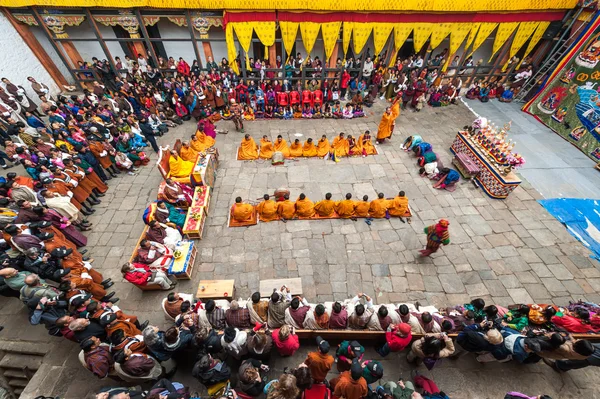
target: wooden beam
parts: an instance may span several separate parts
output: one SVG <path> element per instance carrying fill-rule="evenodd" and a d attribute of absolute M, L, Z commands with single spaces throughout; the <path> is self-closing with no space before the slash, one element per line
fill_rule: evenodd
<path fill-rule="evenodd" d="M 212 49 L 210 42 L 206 41 L 202 41 L 203 53 L 204 51 L 205 58 L 208 64 L 208 58 L 210 57 L 213 61 L 214 62 L 214 59 Z M 209 71 L 207 70 L 207 72 L 211 72 Z"/>
<path fill-rule="evenodd" d="M 189 31 L 193 46 L 194 51 L 199 68 L 202 69 L 202 62 L 200 58 L 200 52 L 199 54 L 198 44 L 192 24 L 190 12 L 189 10 L 185 10 L 185 14 L 187 23 L 188 31 Z"/>
<path fill-rule="evenodd" d="M 15 19 L 8 9 L 2 7 L 2 11 L 11 24 L 19 34 L 23 40 L 28 46 L 36 57 L 44 67 L 62 91 L 63 86 L 68 85 L 66 78 L 62 74 L 54 62 L 43 48 L 28 26 Z"/>

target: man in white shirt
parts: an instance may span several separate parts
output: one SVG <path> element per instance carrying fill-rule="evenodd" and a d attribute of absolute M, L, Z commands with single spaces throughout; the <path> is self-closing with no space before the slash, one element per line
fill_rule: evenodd
<path fill-rule="evenodd" d="M 367 58 L 363 66 L 363 77 L 367 78 L 367 80 L 370 80 L 371 75 L 374 68 L 374 65 L 372 59 L 371 61 L 371 57 L 367 57 Z"/>
<path fill-rule="evenodd" d="M 421 56 L 419 55 L 418 54 L 416 61 L 414 62 L 414 66 L 418 68 L 421 68 L 423 65 L 423 60 Z"/>

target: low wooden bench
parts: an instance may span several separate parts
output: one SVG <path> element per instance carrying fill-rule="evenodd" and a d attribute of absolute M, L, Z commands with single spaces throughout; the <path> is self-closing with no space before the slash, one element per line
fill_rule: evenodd
<path fill-rule="evenodd" d="M 149 227 L 150 226 L 146 225 L 143 230 L 135 246 L 132 254 L 129 260 L 129 263 L 134 263 L 134 261 L 137 256 L 137 252 L 139 247 L 142 240 L 145 239 L 147 231 L 148 231 Z M 133 284 L 138 288 L 143 291 L 151 291 L 162 290 L 162 288 L 159 284 L 155 284 L 137 285 Z"/>

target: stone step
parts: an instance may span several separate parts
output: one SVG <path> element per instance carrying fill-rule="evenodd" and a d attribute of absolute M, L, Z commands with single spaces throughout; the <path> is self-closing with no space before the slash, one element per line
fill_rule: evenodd
<path fill-rule="evenodd" d="M 38 356 L 25 354 L 15 353 L 7 353 L 0 361 L 0 368 L 7 369 L 12 369 L 23 370 L 26 366 L 29 370 L 34 371 L 38 370 L 42 362 L 42 357 Z"/>
<path fill-rule="evenodd" d="M 22 370 L 10 369 L 9 370 L 5 370 L 3 374 L 7 379 L 12 378 L 28 378 Z"/>
<path fill-rule="evenodd" d="M 29 381 L 30 380 L 24 379 L 9 379 L 8 381 L 8 385 L 15 388 L 22 388 L 26 387 Z"/>
<path fill-rule="evenodd" d="M 19 388 L 14 388 L 16 389 L 13 389 L 14 394 L 18 396 L 23 392 L 23 389 Z"/>

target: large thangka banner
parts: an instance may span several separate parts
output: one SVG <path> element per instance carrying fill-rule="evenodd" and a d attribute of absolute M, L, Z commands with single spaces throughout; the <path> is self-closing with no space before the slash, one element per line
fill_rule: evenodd
<path fill-rule="evenodd" d="M 563 59 L 559 65 L 548 79 L 542 89 L 523 109 L 576 146 L 595 161 L 600 162 L 600 17 L 597 15 L 586 31 Z"/>

